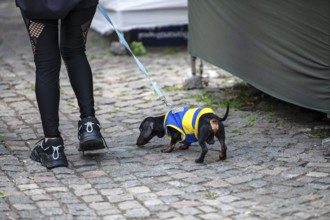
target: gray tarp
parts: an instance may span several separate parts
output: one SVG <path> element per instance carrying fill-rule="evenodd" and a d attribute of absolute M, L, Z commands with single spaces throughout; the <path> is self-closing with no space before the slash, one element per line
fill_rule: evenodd
<path fill-rule="evenodd" d="M 330 113 L 330 0 L 188 0 L 189 28 L 188 48 L 191 55 L 205 60 L 237 76 L 266 93 L 288 102 L 325 113 Z"/>

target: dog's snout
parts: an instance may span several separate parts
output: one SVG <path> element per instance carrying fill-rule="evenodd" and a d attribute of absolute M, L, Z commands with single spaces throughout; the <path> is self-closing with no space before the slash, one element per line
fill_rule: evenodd
<path fill-rule="evenodd" d="M 146 144 L 144 138 L 141 136 L 139 136 L 137 140 L 136 145 L 142 145 Z"/>

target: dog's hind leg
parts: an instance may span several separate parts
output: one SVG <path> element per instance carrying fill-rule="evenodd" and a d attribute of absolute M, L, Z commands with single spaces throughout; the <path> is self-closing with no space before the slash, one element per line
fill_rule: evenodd
<path fill-rule="evenodd" d="M 199 131 L 200 136 L 198 141 L 200 146 L 202 150 L 202 151 L 199 158 L 194 161 L 197 163 L 203 163 L 204 161 L 205 155 L 207 154 L 208 150 L 208 149 L 205 143 L 206 143 L 207 138 L 208 138 L 211 131 L 209 126 L 203 126 Z"/>
<path fill-rule="evenodd" d="M 220 160 L 225 160 L 227 155 L 226 156 L 227 147 L 225 143 L 225 133 L 224 126 L 221 124 L 220 124 L 218 132 L 215 134 L 220 143 L 221 147 L 221 149 L 219 157 Z"/>
<path fill-rule="evenodd" d="M 194 161 L 197 163 L 203 163 L 204 161 L 204 160 L 206 153 L 207 155 L 208 149 L 205 143 L 205 140 L 201 141 L 199 141 L 199 143 L 202 149 L 202 151 L 199 158 Z"/>

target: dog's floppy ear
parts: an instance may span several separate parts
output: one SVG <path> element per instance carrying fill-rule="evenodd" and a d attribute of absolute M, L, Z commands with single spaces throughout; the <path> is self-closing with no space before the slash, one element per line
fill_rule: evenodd
<path fill-rule="evenodd" d="M 147 125 L 142 129 L 144 129 L 144 133 L 143 136 L 148 137 L 150 136 L 154 128 L 154 122 L 152 121 L 147 121 L 149 122 L 145 124 Z"/>
<path fill-rule="evenodd" d="M 165 133 L 163 126 L 163 124 L 159 124 L 155 126 L 158 126 L 154 129 L 157 131 L 157 137 L 161 138 L 164 137 Z"/>

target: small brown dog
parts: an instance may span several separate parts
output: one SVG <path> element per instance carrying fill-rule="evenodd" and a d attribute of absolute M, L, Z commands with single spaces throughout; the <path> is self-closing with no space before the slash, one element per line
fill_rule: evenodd
<path fill-rule="evenodd" d="M 229 112 L 229 107 L 228 105 L 224 118 L 221 118 L 214 114 L 213 110 L 209 108 L 196 108 L 192 109 L 186 108 L 180 108 L 172 110 L 161 116 L 157 117 L 148 117 L 143 120 L 139 128 L 140 134 L 137 140 L 137 145 L 145 145 L 155 136 L 161 138 L 166 134 L 170 140 L 170 146 L 165 147 L 161 152 L 168 153 L 172 152 L 177 142 L 184 144 L 179 148 L 183 150 L 188 149 L 192 142 L 198 142 L 202 149 L 200 157 L 194 161 L 197 163 L 203 163 L 205 156 L 208 151 L 208 149 L 205 143 L 214 144 L 214 136 L 216 136 L 221 145 L 220 160 L 226 160 L 226 152 L 227 148 L 225 142 L 225 130 L 222 121 L 225 121 Z"/>

